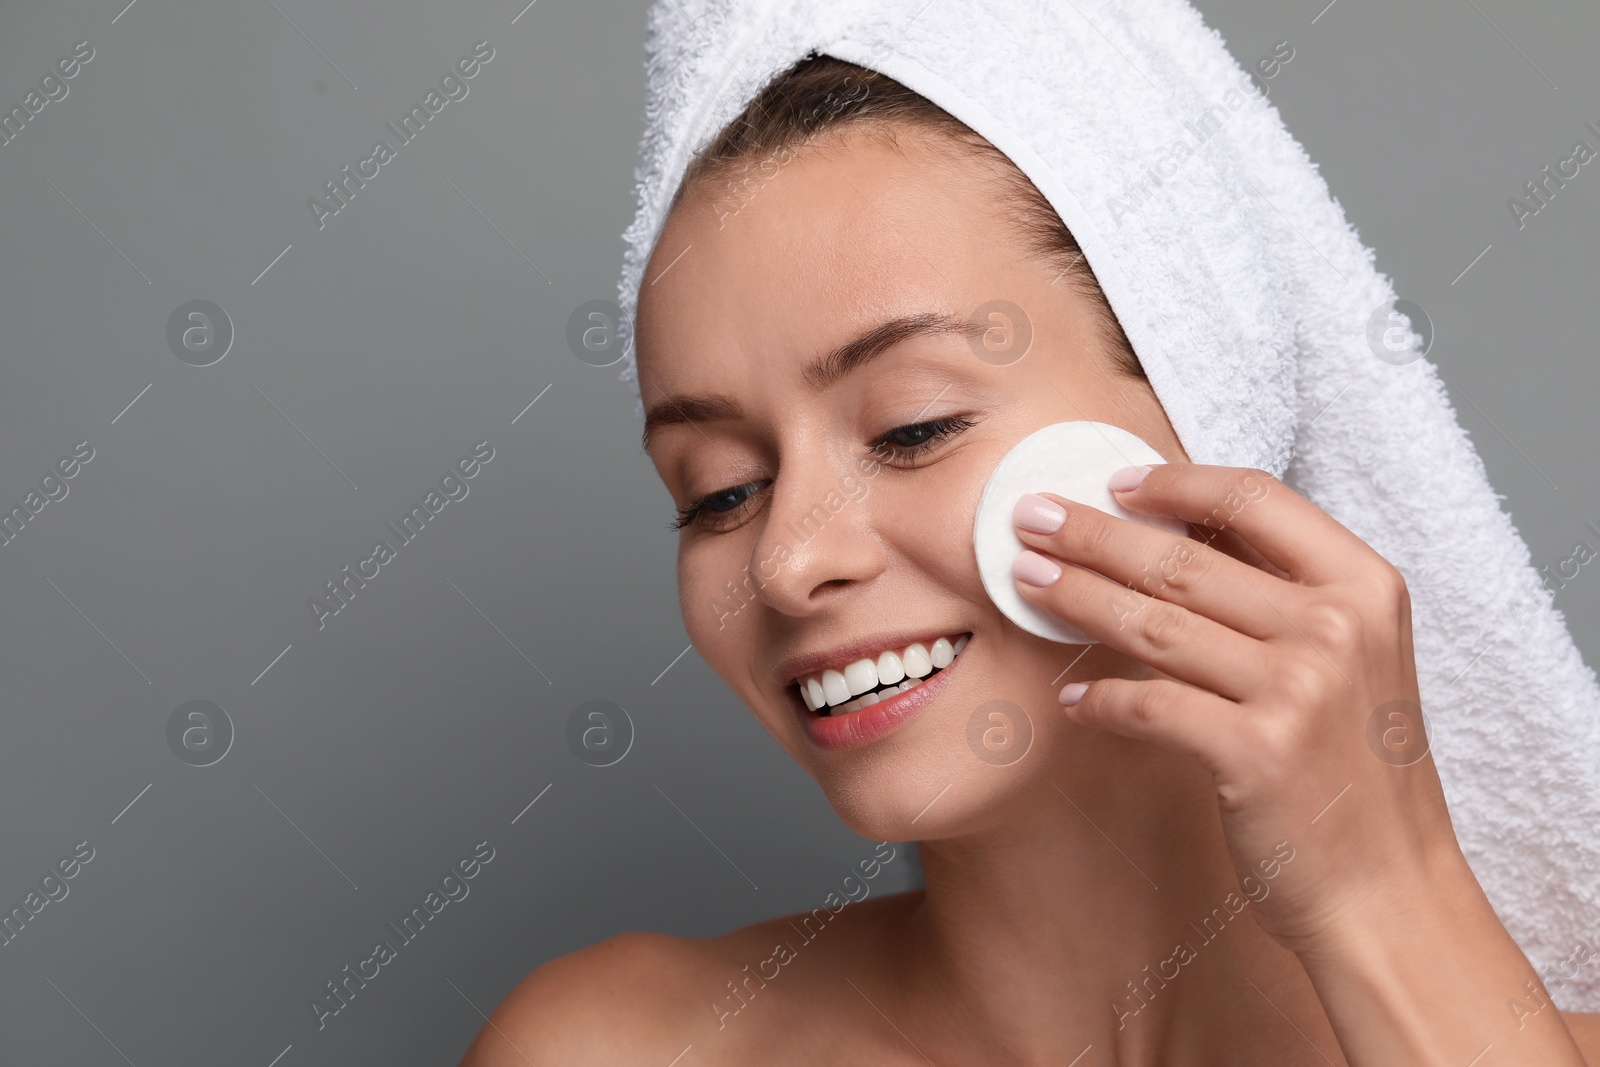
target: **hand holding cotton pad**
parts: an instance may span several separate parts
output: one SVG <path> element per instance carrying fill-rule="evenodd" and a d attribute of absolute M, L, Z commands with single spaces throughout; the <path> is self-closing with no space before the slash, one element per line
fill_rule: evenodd
<path fill-rule="evenodd" d="M 1063 643 L 1096 644 L 1098 640 L 1023 598 L 1016 588 L 1012 563 L 1026 547 L 1016 535 L 1012 515 L 1017 502 L 1023 494 L 1047 492 L 1114 515 L 1187 537 L 1189 528 L 1179 520 L 1138 515 L 1118 505 L 1106 483 L 1113 472 L 1126 466 L 1163 464 L 1167 462 L 1156 450 L 1135 435 L 1115 425 L 1090 421 L 1071 421 L 1049 425 L 1024 438 L 1003 457 L 988 480 L 978 506 L 974 529 L 974 546 L 982 582 L 990 598 L 1009 619 L 1027 632 Z"/>

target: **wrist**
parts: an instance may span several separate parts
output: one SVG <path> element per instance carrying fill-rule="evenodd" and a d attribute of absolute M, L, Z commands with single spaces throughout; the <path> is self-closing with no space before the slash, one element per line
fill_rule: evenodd
<path fill-rule="evenodd" d="M 1350 900 L 1295 951 L 1317 994 L 1350 1063 L 1453 1067 L 1475 1061 L 1493 1046 L 1497 1062 L 1580 1066 L 1584 1061 L 1558 1011 L 1552 1010 L 1530 962 L 1504 928 L 1458 849 L 1440 852 L 1418 865 L 1414 885 L 1373 883 L 1365 901 Z"/>
<path fill-rule="evenodd" d="M 1388 865 L 1385 873 L 1368 879 L 1343 899 L 1329 904 L 1321 921 L 1311 925 L 1305 934 L 1288 945 L 1311 974 L 1321 967 L 1383 967 L 1385 960 L 1400 961 L 1413 957 L 1419 946 L 1439 943 L 1470 929 L 1503 928 L 1453 837 L 1413 854 L 1406 862 Z"/>

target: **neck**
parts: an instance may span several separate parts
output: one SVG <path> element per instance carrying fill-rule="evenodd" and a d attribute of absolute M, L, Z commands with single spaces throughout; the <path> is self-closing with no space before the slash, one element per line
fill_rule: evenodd
<path fill-rule="evenodd" d="M 1223 1012 L 1238 1019 L 1248 976 L 1300 995 L 1312 992 L 1295 959 L 1255 925 L 1226 848 L 1210 775 L 1187 757 L 1103 733 L 1072 729 L 1029 777 L 1029 784 L 979 833 L 919 843 L 927 890 L 907 929 L 903 968 L 911 1012 L 920 1004 L 961 1004 L 959 1031 L 947 1013 L 924 1021 L 936 1032 L 980 1033 L 1016 1062 L 1068 1062 L 1088 1046 L 1117 1050 L 1117 1062 L 1153 1062 L 1158 1049 L 1194 1042 Z M 1276 1009 L 1262 1002 L 1257 1006 L 1276 1018 Z"/>

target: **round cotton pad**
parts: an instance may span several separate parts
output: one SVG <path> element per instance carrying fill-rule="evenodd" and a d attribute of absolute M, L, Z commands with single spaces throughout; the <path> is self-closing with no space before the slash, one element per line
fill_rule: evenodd
<path fill-rule="evenodd" d="M 1164 464 L 1165 460 L 1154 448 L 1120 426 L 1090 421 L 1072 421 L 1049 425 L 1024 438 L 1002 458 L 987 482 L 978 507 L 974 530 L 974 546 L 982 582 L 990 598 L 1011 621 L 1030 633 L 1064 643 L 1083 644 L 1099 643 L 1083 631 L 1025 600 L 1017 590 L 1012 571 L 1013 561 L 1026 547 L 1016 535 L 1012 516 L 1018 499 L 1026 493 L 1048 492 L 1121 518 L 1135 521 L 1188 537 L 1187 525 L 1175 519 L 1146 517 L 1129 511 L 1116 502 L 1106 483 L 1113 472 L 1127 466 Z"/>

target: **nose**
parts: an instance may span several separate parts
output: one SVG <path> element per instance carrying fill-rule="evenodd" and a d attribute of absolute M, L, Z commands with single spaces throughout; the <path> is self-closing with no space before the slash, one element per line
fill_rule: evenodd
<path fill-rule="evenodd" d="M 790 616 L 805 616 L 828 608 L 884 571 L 886 547 L 874 531 L 871 518 L 872 483 L 847 461 L 808 462 L 802 468 L 790 463 L 773 482 L 765 526 L 753 549 L 749 566 L 757 581 L 760 599 L 775 610 Z"/>

